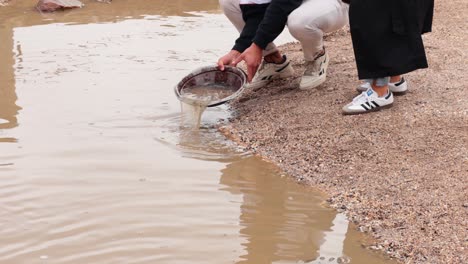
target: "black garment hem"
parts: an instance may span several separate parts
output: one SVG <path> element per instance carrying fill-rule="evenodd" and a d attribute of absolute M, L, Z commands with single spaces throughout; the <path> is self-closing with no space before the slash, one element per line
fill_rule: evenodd
<path fill-rule="evenodd" d="M 428 63 L 427 65 L 426 61 L 421 61 L 421 62 L 413 64 L 408 65 L 404 67 L 400 67 L 399 69 L 388 71 L 389 70 L 381 71 L 374 71 L 358 70 L 358 76 L 360 80 L 367 79 L 374 79 L 386 77 L 396 76 L 406 74 L 415 71 L 419 69 L 424 69 L 428 68 Z"/>

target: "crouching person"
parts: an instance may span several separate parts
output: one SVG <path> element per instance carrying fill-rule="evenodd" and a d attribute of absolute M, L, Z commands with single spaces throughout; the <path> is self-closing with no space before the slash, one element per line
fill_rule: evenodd
<path fill-rule="evenodd" d="M 323 38 L 324 34 L 338 30 L 348 23 L 348 5 L 339 0 L 231 0 L 220 0 L 220 4 L 224 13 L 241 34 L 231 51 L 219 59 L 218 64 L 221 69 L 226 65 L 234 65 L 242 60 L 246 61 L 250 83 L 248 86 L 252 88 L 259 88 L 265 86 L 273 79 L 291 77 L 294 72 L 288 58 L 279 51 L 273 43 L 274 39 L 280 34 L 286 25 L 291 35 L 301 43 L 305 61 L 305 69 L 300 84 L 300 89 L 312 89 L 325 82 L 329 60 L 328 54 L 324 47 Z"/>

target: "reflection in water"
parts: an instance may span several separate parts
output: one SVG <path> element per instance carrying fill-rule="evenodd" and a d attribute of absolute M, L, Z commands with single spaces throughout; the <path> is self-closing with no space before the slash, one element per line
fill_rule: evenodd
<path fill-rule="evenodd" d="M 15 82 L 13 64 L 14 66 L 13 45 L 12 29 L 7 27 L 0 27 L 0 58 L 1 62 L 0 71 L 0 142 L 15 142 L 16 140 L 11 137 L 5 137 L 1 131 L 5 129 L 12 129 L 18 125 L 17 118 L 16 117 L 20 107 L 16 105 L 17 96 L 15 92 Z"/>
<path fill-rule="evenodd" d="M 394 263 L 364 249 L 361 245 L 364 236 L 351 227 L 345 215 L 337 213 L 334 209 L 324 207 L 324 196 L 281 175 L 277 167 L 256 157 L 247 157 L 229 162 L 223 170 L 220 180 L 221 189 L 235 195 L 243 196 L 240 208 L 239 226 L 241 226 L 240 235 L 246 240 L 242 245 L 245 252 L 236 263 L 241 264 L 294 264 L 298 263 L 317 264 L 334 264 L 338 263 L 365 264 L 370 263 L 375 264 Z"/>
<path fill-rule="evenodd" d="M 246 252 L 238 263 L 279 263 L 279 261 L 288 261 L 308 260 L 316 258 L 319 250 L 319 242 L 323 237 L 323 230 L 329 230 L 333 220 L 337 216 L 335 211 L 322 207 L 323 197 L 309 191 L 295 183 L 281 177 L 275 172 L 276 168 L 268 163 L 260 161 L 254 157 L 250 157 L 228 164 L 222 172 L 220 183 L 228 187 L 223 189 L 235 194 L 241 194 L 243 201 L 241 207 L 240 223 L 241 227 L 240 234 L 248 240 L 244 245 Z M 328 250 L 341 246 L 336 244 L 326 248 Z M 342 228 L 347 228 L 347 223 L 334 223 L 340 224 Z M 335 258 L 341 257 L 342 251 L 338 250 L 339 255 L 334 255 Z"/>
<path fill-rule="evenodd" d="M 317 260 L 313 261 L 307 262 L 307 264 L 321 264 L 338 262 L 339 263 L 349 263 L 350 259 L 344 256 L 344 247 L 346 235 L 349 227 L 349 223 L 344 214 L 337 214 L 333 221 L 331 230 L 325 232 L 324 241 L 321 245 L 318 252 L 320 256 Z"/>
<path fill-rule="evenodd" d="M 323 196 L 307 187 L 299 185 L 281 174 L 277 167 L 256 157 L 243 154 L 234 155 L 236 147 L 224 140 L 214 128 L 205 126 L 196 131 L 180 128 L 180 115 L 164 118 L 169 123 L 157 125 L 164 131 L 170 131 L 177 136 L 178 140 L 165 138 L 167 144 L 177 144 L 184 156 L 194 159 L 217 161 L 227 164 L 221 169 L 220 190 L 226 191 L 236 197 L 241 196 L 241 201 L 237 198 L 231 200 L 231 205 L 238 206 L 240 210 L 239 221 L 239 234 L 244 240 L 241 245 L 244 252 L 239 252 L 238 264 L 294 264 L 298 263 L 317 264 L 351 263 L 356 264 L 369 263 L 376 264 L 389 263 L 377 255 L 373 255 L 362 248 L 360 242 L 364 238 L 352 228 L 344 215 L 323 206 L 324 200 Z"/>

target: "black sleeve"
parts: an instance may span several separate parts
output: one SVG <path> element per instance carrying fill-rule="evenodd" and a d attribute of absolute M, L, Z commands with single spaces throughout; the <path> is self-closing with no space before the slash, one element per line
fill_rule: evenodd
<path fill-rule="evenodd" d="M 259 25 L 262 21 L 264 17 L 266 11 L 269 4 L 245 4 L 240 6 L 242 13 L 243 20 L 245 21 L 245 25 L 239 37 L 236 41 L 234 47 L 231 49 L 241 52 L 241 53 L 249 47 L 252 43 L 253 38 L 254 38 L 257 31 Z"/>
<path fill-rule="evenodd" d="M 289 14 L 302 4 L 303 0 L 272 0 L 268 7 L 255 35 L 253 42 L 261 48 L 265 49 L 267 45 L 279 36 L 283 30 L 286 25 Z"/>

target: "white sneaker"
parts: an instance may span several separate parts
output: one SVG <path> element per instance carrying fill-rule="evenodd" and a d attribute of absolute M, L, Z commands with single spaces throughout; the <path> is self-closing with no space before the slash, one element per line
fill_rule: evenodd
<path fill-rule="evenodd" d="M 283 54 L 284 62 L 280 64 L 272 63 L 268 63 L 264 59 L 251 83 L 247 84 L 245 88 L 253 89 L 257 89 L 267 85 L 271 81 L 278 78 L 286 78 L 294 75 L 294 71 L 288 58 Z"/>
<path fill-rule="evenodd" d="M 390 91 L 396 95 L 401 95 L 405 94 L 408 90 L 408 86 L 407 82 L 403 76 L 401 79 L 401 80 L 395 83 L 389 83 L 389 87 Z M 365 82 L 361 84 L 356 90 L 360 92 L 366 91 L 371 88 L 371 86 L 369 82 Z"/>
<path fill-rule="evenodd" d="M 371 88 L 366 91 L 361 93 L 361 94 L 354 98 L 352 102 L 343 107 L 343 114 L 359 114 L 376 111 L 386 108 L 388 108 L 392 106 L 394 100 L 392 92 L 390 90 L 386 96 L 380 97 Z"/>
<path fill-rule="evenodd" d="M 329 58 L 328 54 L 325 49 L 325 53 L 319 57 L 318 57 L 313 61 L 307 61 L 305 65 L 306 69 L 302 77 L 299 88 L 302 90 L 308 90 L 317 87 L 326 81 L 327 70 L 329 62 Z"/>

